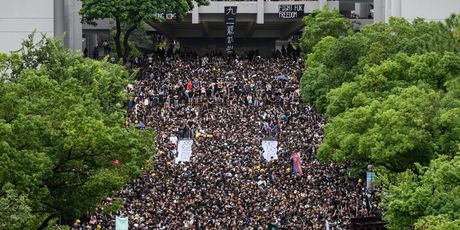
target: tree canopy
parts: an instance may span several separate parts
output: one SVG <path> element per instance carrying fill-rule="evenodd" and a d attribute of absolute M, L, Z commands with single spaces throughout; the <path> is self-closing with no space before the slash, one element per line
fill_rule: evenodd
<path fill-rule="evenodd" d="M 332 120 L 325 126 L 326 133 L 325 140 L 318 152 L 320 158 L 325 159 L 361 161 L 384 166 L 394 171 L 400 171 L 412 167 L 414 162 L 427 163 L 434 157 L 436 153 L 451 154 L 458 150 L 456 144 L 459 140 L 458 129 L 453 127 L 460 121 L 457 114 L 459 108 L 457 102 L 460 98 L 455 96 L 460 72 L 460 55 L 451 53 L 440 54 L 434 53 L 430 53 L 422 55 L 408 56 L 404 54 L 399 55 L 394 59 L 366 69 L 364 74 L 357 77 L 353 82 L 345 83 L 340 87 L 330 91 L 327 97 L 329 102 L 327 110 Z"/>
<path fill-rule="evenodd" d="M 446 157 L 442 157 L 432 161 L 428 167 L 419 166 L 415 172 L 409 171 L 399 174 L 392 178 L 393 183 L 389 183 L 390 185 L 385 191 L 388 195 L 384 196 L 382 204 L 386 211 L 385 219 L 389 222 L 388 229 L 407 229 L 414 224 L 417 229 L 460 229 L 460 198 L 460 179 L 459 175 L 460 167 L 460 154 L 452 159 Z"/>
<path fill-rule="evenodd" d="M 319 37 L 323 39 L 314 46 L 311 53 L 307 53 L 306 70 L 304 75 L 301 80 L 301 87 L 303 100 L 315 106 L 317 110 L 325 112 L 328 105 L 327 95 L 331 90 L 339 87 L 344 83 L 354 81 L 357 76 L 363 74 L 366 66 L 380 65 L 384 61 L 395 58 L 399 54 L 404 53 L 408 55 L 422 54 L 430 52 L 436 52 L 438 53 L 449 52 L 459 53 L 460 43 L 455 38 L 456 27 L 452 28 L 454 26 L 460 27 L 458 24 L 452 23 L 428 22 L 418 19 L 411 23 L 404 19 L 398 18 L 391 18 L 388 24 L 380 22 L 366 26 L 359 32 L 348 35 L 349 36 L 333 37 L 325 35 Z M 301 42 L 306 42 L 307 37 L 303 37 Z M 311 25 L 307 24 L 306 29 Z"/>
<path fill-rule="evenodd" d="M 337 37 L 344 36 L 351 32 L 351 26 L 346 18 L 343 17 L 338 10 L 334 9 L 330 10 L 326 7 L 321 10 L 316 10 L 310 15 L 305 17 L 304 20 L 305 26 L 300 43 L 300 47 L 303 52 L 307 54 L 311 52 L 316 44 L 321 41 L 321 39 L 327 36 Z"/>
<path fill-rule="evenodd" d="M 301 82 L 303 100 L 311 103 L 319 110 L 325 112 L 329 121 L 325 128 L 325 139 L 318 151 L 319 158 L 323 160 L 348 161 L 355 165 L 370 164 L 381 166 L 396 172 L 400 172 L 412 167 L 416 161 L 425 165 L 438 154 L 452 155 L 458 151 L 459 131 L 455 126 L 460 125 L 457 114 L 459 108 L 458 79 L 460 75 L 460 57 L 453 27 L 459 25 L 454 23 L 427 22 L 418 19 L 411 23 L 404 19 L 392 18 L 388 24 L 380 23 L 367 26 L 360 32 L 341 37 L 326 36 L 315 45 L 306 62 L 306 70 Z"/>
<path fill-rule="evenodd" d="M 459 192 L 460 184 L 458 173 L 460 145 L 460 48 L 459 36 L 460 26 L 460 15 L 453 15 L 443 22 L 427 22 L 421 19 L 417 19 L 411 22 L 401 18 L 391 18 L 389 23 L 377 23 L 364 27 L 361 31 L 342 36 L 322 34 L 307 56 L 305 73 L 301 80 L 301 91 L 303 100 L 315 106 L 317 110 L 324 112 L 328 121 L 325 127 L 324 139 L 318 150 L 318 157 L 323 161 L 347 162 L 355 172 L 358 166 L 364 172 L 364 165 L 371 164 L 375 166 L 379 177 L 384 178 L 386 189 L 381 193 L 385 219 L 390 229 L 407 229 L 411 226 L 422 229 L 459 229 L 460 220 L 458 214 L 460 198 Z M 328 15 L 336 21 L 336 16 Z"/>
<path fill-rule="evenodd" d="M 41 229 L 46 227 L 50 221 L 59 218 L 66 224 L 94 209 L 102 199 L 142 172 L 149 157 L 153 152 L 153 131 L 129 129 L 123 127 L 124 112 L 123 103 L 126 97 L 124 90 L 131 78 L 123 67 L 111 64 L 106 61 L 98 62 L 67 51 L 59 41 L 45 38 L 35 45 L 32 37 L 24 42 L 22 50 L 11 54 L 0 54 L 0 189 L 0 213 L 6 218 L 0 226 L 8 226 L 13 229 Z M 119 164 L 114 164 L 113 160 L 118 160 Z"/>
<path fill-rule="evenodd" d="M 165 21 L 161 15 L 168 13 L 173 13 L 177 20 L 182 20 L 188 12 L 192 10 L 194 6 L 192 0 L 83 0 L 83 5 L 80 13 L 82 16 L 82 22 L 90 24 L 95 24 L 97 19 L 114 19 L 116 26 L 116 32 L 114 36 L 114 41 L 118 58 L 122 58 L 126 62 L 130 52 L 129 38 L 136 29 L 141 26 L 144 21 L 149 20 L 159 22 Z M 194 0 L 199 5 L 204 5 L 209 2 L 206 0 Z M 123 42 L 120 40 L 123 36 Z"/>

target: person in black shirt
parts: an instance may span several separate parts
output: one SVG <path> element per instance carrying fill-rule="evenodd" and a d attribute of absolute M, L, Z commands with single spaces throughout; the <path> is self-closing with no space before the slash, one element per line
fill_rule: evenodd
<path fill-rule="evenodd" d="M 202 59 L 187 52 L 177 52 L 174 57 L 152 58 L 151 67 L 144 68 L 134 86 L 126 91 L 131 96 L 130 111 L 127 115 L 128 124 L 132 125 L 137 120 L 155 129 L 158 152 L 153 156 L 155 167 L 125 186 L 113 196 L 105 200 L 103 204 L 111 204 L 115 198 L 122 198 L 124 202 L 119 211 L 110 215 L 104 215 L 101 209 L 97 209 L 96 218 L 103 226 L 112 226 L 116 215 L 128 215 L 132 229 L 234 229 L 264 229 L 272 222 L 284 229 L 325 229 L 326 219 L 336 229 L 345 229 L 355 210 L 362 210 L 362 189 L 355 190 L 344 174 L 344 166 L 333 164 L 320 164 L 316 158 L 316 150 L 322 140 L 324 119 L 309 106 L 300 102 L 298 90 L 300 77 L 303 72 L 304 62 L 293 55 L 282 55 L 277 58 L 261 57 L 234 60 L 216 56 L 209 56 L 207 64 L 203 65 Z M 173 163 L 177 152 L 177 139 L 193 138 L 191 161 L 179 164 Z M 267 138 L 278 140 L 278 160 L 265 161 L 262 157 L 261 141 Z M 165 98 L 170 98 L 173 110 L 166 103 L 162 106 L 142 106 L 150 91 L 160 101 L 162 88 Z M 290 157 L 293 152 L 300 152 L 304 175 L 293 174 Z M 187 90 L 183 83 L 199 81 L 200 85 Z M 280 75 L 288 76 L 290 80 L 282 83 L 274 78 Z M 187 96 L 199 98 L 200 103 L 188 103 Z M 155 81 L 148 80 L 148 76 L 153 73 Z M 227 94 L 229 103 L 224 103 Z M 199 93 L 194 95 L 195 88 Z"/>

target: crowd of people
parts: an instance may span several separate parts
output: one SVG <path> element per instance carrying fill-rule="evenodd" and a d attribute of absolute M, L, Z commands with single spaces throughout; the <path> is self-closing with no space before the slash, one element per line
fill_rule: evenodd
<path fill-rule="evenodd" d="M 142 123 L 157 130 L 157 151 L 152 159 L 156 164 L 153 170 L 132 181 L 104 203 L 109 204 L 117 198 L 122 198 L 123 204 L 119 211 L 110 215 L 103 215 L 101 207 L 87 222 L 79 224 L 80 228 L 91 228 L 114 229 L 116 216 L 128 217 L 130 229 L 266 229 L 269 224 L 277 225 L 282 229 L 325 229 L 326 224 L 337 229 L 345 229 L 353 216 L 365 209 L 362 185 L 346 177 L 344 168 L 333 163 L 327 164 L 320 163 L 314 154 L 323 138 L 324 118 L 311 107 L 300 100 L 299 82 L 303 72 L 304 61 L 292 52 L 284 50 L 273 57 L 260 57 L 253 54 L 227 59 L 219 55 L 208 55 L 203 57 L 183 52 L 165 57 L 152 56 L 136 60 L 134 64 L 143 69 L 134 85 L 128 86 L 127 92 L 132 98 L 127 104 L 128 109 L 125 126 L 134 126 Z M 190 162 L 174 163 L 177 156 L 177 142 L 182 139 L 194 140 Z M 261 140 L 278 140 L 278 159 L 267 160 L 262 157 Z M 300 152 L 302 173 L 294 172 L 291 156 L 295 152 Z"/>

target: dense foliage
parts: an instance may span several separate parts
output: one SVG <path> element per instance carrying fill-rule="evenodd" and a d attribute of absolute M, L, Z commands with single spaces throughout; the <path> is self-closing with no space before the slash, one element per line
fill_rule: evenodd
<path fill-rule="evenodd" d="M 387 189 L 388 195 L 384 196 L 384 200 L 383 204 L 387 211 L 386 218 L 389 222 L 388 228 L 393 229 L 404 229 L 415 223 L 416 229 L 460 229 L 460 189 L 460 179 L 459 175 L 460 169 L 460 155 L 452 159 L 441 157 L 432 161 L 429 167 L 419 167 L 416 173 L 409 171 L 399 174 L 393 180 L 394 184 Z"/>
<path fill-rule="evenodd" d="M 457 150 L 456 144 L 459 140 L 458 131 L 455 127 L 458 123 L 458 116 L 454 115 L 459 106 L 452 102 L 459 99 L 455 91 L 460 73 L 460 62 L 458 36 L 457 32 L 459 25 L 457 17 L 452 16 L 446 23 L 428 22 L 418 19 L 411 23 L 403 19 L 392 18 L 388 24 L 378 23 L 365 27 L 362 31 L 345 36 L 336 37 L 326 36 L 315 45 L 306 62 L 306 71 L 301 81 L 303 99 L 328 115 L 329 121 L 325 128 L 326 132 L 325 139 L 318 152 L 320 158 L 324 160 L 349 161 L 356 163 L 367 163 L 383 166 L 393 171 L 402 171 L 413 166 L 414 162 L 428 163 L 437 153 L 453 155 Z M 328 15 L 337 21 L 336 15 Z"/>
<path fill-rule="evenodd" d="M 344 36 L 351 32 L 351 26 L 346 19 L 342 16 L 338 10 L 334 9 L 330 10 L 326 7 L 322 10 L 315 10 L 311 15 L 304 18 L 304 22 L 306 26 L 303 31 L 302 38 L 300 43 L 300 47 L 304 53 L 310 53 L 315 45 L 323 38 L 327 36 L 337 37 Z"/>
<path fill-rule="evenodd" d="M 327 97 L 329 102 L 327 111 L 331 118 L 329 123 L 325 126 L 326 134 L 325 139 L 318 152 L 319 157 L 323 159 L 333 159 L 340 162 L 346 160 L 382 165 L 393 171 L 400 171 L 412 167 L 414 162 L 427 163 L 434 157 L 436 153 L 452 154 L 459 148 L 454 144 L 459 141 L 458 130 L 454 127 L 460 123 L 460 117 L 454 114 L 460 107 L 452 107 L 449 102 L 460 99 L 452 96 L 457 85 L 460 74 L 460 56 L 452 53 L 441 54 L 433 53 L 422 55 L 417 55 L 410 57 L 405 54 L 399 55 L 393 59 L 366 69 L 364 74 L 357 76 L 353 82 L 345 83 L 340 87 L 330 91 Z"/>
<path fill-rule="evenodd" d="M 131 49 L 129 41 L 132 34 L 137 29 L 147 20 L 158 22 L 164 21 L 163 15 L 167 13 L 171 13 L 175 14 L 176 20 L 182 20 L 188 12 L 192 10 L 194 6 L 192 0 L 83 0 L 83 6 L 80 12 L 82 16 L 82 22 L 90 24 L 95 24 L 97 19 L 110 19 L 114 20 L 116 25 L 115 28 L 116 32 L 114 36 L 114 41 L 118 58 L 122 58 L 126 62 L 130 54 Z M 199 5 L 203 5 L 209 2 L 206 0 L 194 0 Z"/>
<path fill-rule="evenodd" d="M 429 22 L 419 19 L 409 22 L 401 18 L 391 18 L 389 23 L 378 23 L 366 26 L 359 32 L 340 35 L 320 33 L 304 38 L 304 43 L 315 41 L 312 50 L 304 49 L 307 53 L 306 70 L 301 82 L 303 100 L 312 104 L 327 116 L 328 122 L 325 128 L 325 138 L 318 151 L 318 157 L 324 161 L 349 162 L 353 167 L 365 170 L 365 165 L 372 164 L 387 177 L 386 184 L 390 186 L 384 193 L 382 205 L 385 209 L 385 217 L 391 229 L 403 229 L 413 225 L 423 229 L 455 229 L 459 223 L 458 208 L 459 197 L 458 190 L 460 186 L 458 168 L 460 164 L 458 158 L 460 145 L 460 15 L 453 15 L 443 22 Z M 326 10 L 327 15 L 338 25 L 327 25 L 331 28 L 342 27 L 343 22 Z M 316 21 L 310 16 L 306 20 L 314 23 L 313 28 L 321 27 L 327 19 Z M 444 225 L 437 222 L 443 220 Z"/>
<path fill-rule="evenodd" d="M 140 131 L 123 127 L 124 110 L 121 105 L 125 99 L 124 89 L 130 80 L 125 68 L 105 62 L 94 61 L 66 51 L 61 43 L 51 39 L 44 38 L 36 45 L 31 38 L 24 42 L 22 50 L 17 53 L 0 55 L 0 215 L 4 217 L 0 229 L 38 229 L 45 228 L 49 222 L 59 218 L 64 223 L 69 223 L 75 218 L 95 209 L 102 199 L 140 173 L 153 150 L 153 132 L 149 130 Z M 119 160 L 119 165 L 114 165 L 113 160 Z"/>
<path fill-rule="evenodd" d="M 437 52 L 441 53 L 447 51 L 454 52 L 458 52 L 460 48 L 455 29 L 460 24 L 456 23 L 449 23 L 443 24 L 436 22 L 428 22 L 418 19 L 411 23 L 404 19 L 392 18 L 388 24 L 382 23 L 378 23 L 366 26 L 361 32 L 351 34 L 347 36 L 336 37 L 326 36 L 319 34 L 323 39 L 313 47 L 313 52 L 308 54 L 306 66 L 307 70 L 302 80 L 302 96 L 304 100 L 315 105 L 318 110 L 325 112 L 328 104 L 326 97 L 330 90 L 339 87 L 343 83 L 353 81 L 357 75 L 363 74 L 366 66 L 378 65 L 387 60 L 392 59 L 399 53 L 404 53 L 408 55 L 421 54 L 429 52 Z"/>

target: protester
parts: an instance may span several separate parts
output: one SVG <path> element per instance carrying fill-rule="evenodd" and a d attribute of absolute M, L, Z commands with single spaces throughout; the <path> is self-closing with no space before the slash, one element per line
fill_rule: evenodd
<path fill-rule="evenodd" d="M 100 207 L 97 211 L 97 215 L 92 217 L 102 229 L 114 229 L 115 216 L 129 216 L 130 229 L 266 229 L 269 224 L 274 224 L 283 229 L 325 229 L 326 221 L 335 229 L 346 228 L 351 217 L 363 208 L 363 188 L 356 185 L 346 177 L 344 169 L 336 164 L 322 164 L 317 159 L 315 153 L 323 137 L 324 118 L 300 100 L 299 82 L 303 72 L 304 61 L 291 52 L 284 51 L 270 58 L 248 55 L 227 59 L 215 54 L 199 57 L 186 51 L 165 57 L 151 56 L 142 60 L 136 59 L 136 66 L 143 66 L 139 79 L 126 89 L 131 98 L 127 104 L 128 110 L 125 126 L 143 124 L 156 130 L 158 151 L 152 159 L 157 164 L 152 171 L 136 179 L 104 202 L 109 205 L 117 196 L 123 198 L 123 207 L 116 213 L 104 216 Z M 175 164 L 174 159 L 177 154 L 177 140 L 183 138 L 194 139 L 191 161 Z M 267 161 L 261 157 L 261 140 L 278 140 L 278 160 Z"/>

